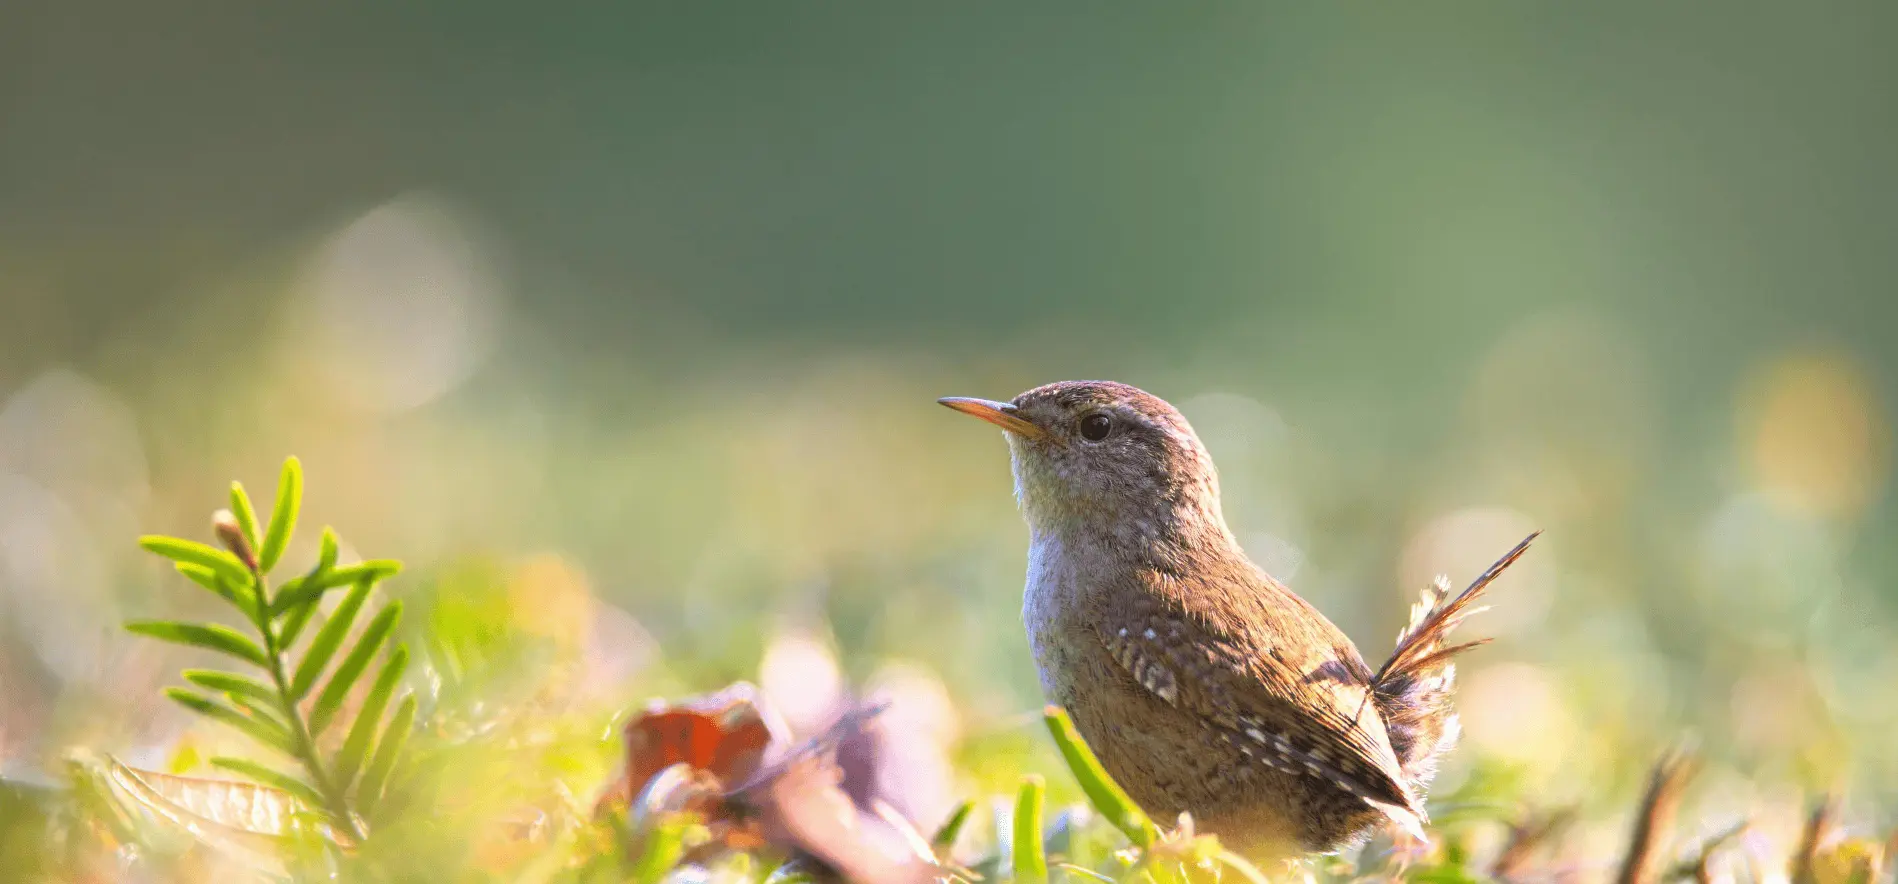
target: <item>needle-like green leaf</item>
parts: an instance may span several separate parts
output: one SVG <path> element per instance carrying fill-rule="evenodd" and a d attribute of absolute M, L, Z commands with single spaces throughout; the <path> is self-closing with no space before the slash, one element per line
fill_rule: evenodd
<path fill-rule="evenodd" d="M 371 560 L 332 570 L 314 570 L 308 574 L 285 583 L 272 604 L 272 616 L 281 616 L 317 598 L 330 589 L 366 580 L 379 581 L 401 571 L 401 563 L 393 560 Z"/>
<path fill-rule="evenodd" d="M 177 562 L 195 564 L 212 570 L 229 581 L 233 586 L 248 586 L 250 582 L 249 570 L 234 556 L 205 544 L 161 535 L 150 535 L 139 538 L 141 548 Z"/>
<path fill-rule="evenodd" d="M 320 593 L 306 594 L 303 589 L 311 577 L 316 575 L 312 573 L 293 577 L 279 584 L 267 612 L 270 618 L 275 619 L 295 605 Z"/>
<path fill-rule="evenodd" d="M 291 648 L 314 612 L 321 597 L 330 587 L 315 582 L 331 573 L 327 565 L 320 561 L 318 565 L 304 575 L 290 579 L 281 586 L 268 612 L 271 620 L 281 620 L 278 629 L 278 642 L 281 648 Z"/>
<path fill-rule="evenodd" d="M 279 629 L 278 638 L 279 647 L 286 650 L 293 646 L 305 626 L 318 607 L 314 598 L 312 600 L 290 612 L 283 620 Z"/>
<path fill-rule="evenodd" d="M 352 581 L 332 582 L 327 580 L 334 572 L 313 572 L 300 577 L 293 578 L 282 585 L 272 602 L 270 615 L 274 618 L 294 613 L 301 607 L 314 604 L 328 589 L 347 584 Z"/>
<path fill-rule="evenodd" d="M 297 518 L 302 490 L 302 476 L 300 462 L 295 456 L 286 459 L 281 472 L 277 495 L 270 523 L 259 550 L 259 569 L 264 572 L 269 572 L 279 560 L 293 532 Z"/>
<path fill-rule="evenodd" d="M 1049 880 L 1048 866 L 1042 839 L 1042 822 L 1045 782 L 1039 775 L 1030 774 L 1023 777 L 1014 811 L 1012 845 L 1013 881 L 1017 884 L 1046 884 Z"/>
<path fill-rule="evenodd" d="M 408 663 L 408 652 L 405 646 L 397 645 L 391 652 L 351 726 L 343 747 L 337 756 L 333 776 L 338 788 L 346 788 L 353 780 L 379 726 L 381 717 Z"/>
<path fill-rule="evenodd" d="M 171 621 L 134 621 L 126 624 L 125 628 L 133 633 L 166 641 L 203 648 L 234 656 L 262 667 L 268 667 L 269 659 L 263 649 L 250 639 L 230 628 L 217 624 L 200 624 Z"/>
<path fill-rule="evenodd" d="M 309 725 L 312 736 L 320 734 L 332 719 L 350 690 L 390 633 L 400 616 L 401 602 L 391 602 L 370 623 L 353 649 L 338 666 L 312 708 Z"/>
<path fill-rule="evenodd" d="M 370 762 L 357 789 L 358 804 L 366 814 L 379 801 L 414 723 L 417 707 L 416 697 L 412 693 L 404 698 L 382 733 Z"/>
<path fill-rule="evenodd" d="M 358 582 L 332 613 L 307 650 L 293 677 L 290 695 L 293 700 L 299 700 L 307 695 L 345 637 L 355 617 L 372 589 L 372 582 L 366 580 Z M 282 643 L 287 646 L 293 636 L 284 638 Z"/>
<path fill-rule="evenodd" d="M 315 570 L 319 572 L 327 571 L 334 567 L 339 551 L 339 541 L 332 527 L 325 526 L 320 536 L 319 549 L 319 560 Z"/>
<path fill-rule="evenodd" d="M 248 698 L 251 702 L 275 709 L 280 702 L 275 689 L 251 678 L 218 670 L 189 669 L 181 673 L 185 679 L 198 686 L 214 692 Z"/>
<path fill-rule="evenodd" d="M 251 548 L 255 549 L 260 541 L 255 512 L 251 502 L 241 482 L 232 481 L 230 491 L 231 508 L 243 537 Z"/>
<path fill-rule="evenodd" d="M 251 718 L 286 734 L 291 734 L 291 729 L 285 721 L 277 703 L 263 703 L 242 695 L 226 694 L 226 698 L 243 713 Z"/>
<path fill-rule="evenodd" d="M 227 581 L 221 579 L 219 572 L 204 566 L 188 562 L 175 562 L 174 567 L 181 574 L 218 595 L 234 606 L 247 611 L 251 606 L 246 592 L 240 592 Z"/>
<path fill-rule="evenodd" d="M 293 756 L 297 755 L 294 742 L 289 735 L 273 723 L 248 716 L 236 710 L 184 688 L 166 687 L 163 692 L 176 702 L 200 714 L 228 725 L 267 745 Z"/>
<path fill-rule="evenodd" d="M 310 809 L 322 808 L 326 805 L 321 796 L 314 788 L 291 776 L 246 759 L 219 756 L 210 759 L 211 766 L 235 773 L 263 785 L 279 789 L 292 795 Z"/>

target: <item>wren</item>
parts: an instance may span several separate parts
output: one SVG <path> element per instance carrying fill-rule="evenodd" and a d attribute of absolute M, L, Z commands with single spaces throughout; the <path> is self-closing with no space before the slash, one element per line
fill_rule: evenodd
<path fill-rule="evenodd" d="M 1424 591 L 1387 662 L 1373 671 L 1346 636 L 1316 609 L 1249 560 L 1224 521 L 1215 466 L 1187 420 L 1168 403 L 1133 386 L 1103 381 L 1070 381 L 1034 388 L 1007 402 L 948 397 L 940 403 L 1002 427 L 1010 449 L 1017 497 L 1031 536 L 1023 613 L 1042 688 L 1052 702 L 1065 707 L 1107 771 L 1146 812 L 1164 822 L 1189 812 L 1197 828 L 1258 857 L 1337 850 L 1388 824 L 1424 841 L 1425 795 L 1438 761 L 1460 733 L 1451 702 L 1455 655 L 1483 642 L 1448 645 L 1444 639 L 1495 577 L 1525 551 L 1533 534 L 1456 596 L 1442 579 Z"/>

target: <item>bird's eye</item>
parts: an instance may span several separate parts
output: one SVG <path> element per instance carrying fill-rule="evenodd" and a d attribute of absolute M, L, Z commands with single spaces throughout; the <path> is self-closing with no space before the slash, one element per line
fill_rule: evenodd
<path fill-rule="evenodd" d="M 1079 432 L 1083 439 L 1093 442 L 1101 441 L 1108 436 L 1112 428 L 1112 421 L 1107 415 L 1099 413 L 1093 413 L 1082 418 L 1079 424 Z"/>

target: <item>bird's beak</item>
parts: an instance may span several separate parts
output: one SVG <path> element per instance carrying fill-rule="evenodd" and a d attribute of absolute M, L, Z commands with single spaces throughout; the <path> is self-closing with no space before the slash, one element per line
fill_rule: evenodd
<path fill-rule="evenodd" d="M 978 418 L 1001 427 L 1006 430 L 1029 439 L 1037 440 L 1045 438 L 1048 434 L 1042 428 L 1018 416 L 1016 407 L 1008 403 L 969 397 L 946 397 L 938 400 L 940 404 L 952 409 Z"/>

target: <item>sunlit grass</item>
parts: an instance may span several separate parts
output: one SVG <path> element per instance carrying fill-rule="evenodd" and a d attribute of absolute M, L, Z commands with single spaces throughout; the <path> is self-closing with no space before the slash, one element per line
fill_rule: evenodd
<path fill-rule="evenodd" d="M 142 620 L 128 626 L 136 635 L 203 649 L 218 665 L 188 670 L 166 693 L 210 725 L 250 738 L 254 754 L 201 760 L 194 741 L 175 746 L 168 772 L 143 770 L 88 747 L 71 751 L 63 784 L 6 784 L 4 869 L 61 881 L 126 870 L 168 881 L 230 878 L 471 881 L 800 881 L 838 871 L 857 880 L 1145 881 L 1155 884 L 1276 878 L 1455 881 L 1610 875 L 1635 883 L 1676 878 L 1872 882 L 1891 850 L 1829 800 L 1814 804 L 1797 839 L 1778 848 L 1757 835 L 1766 822 L 1692 796 L 1700 757 L 1671 753 L 1655 765 L 1644 794 L 1616 792 L 1613 782 L 1563 797 L 1536 793 L 1517 766 L 1476 763 L 1436 799 L 1432 845 L 1400 844 L 1383 835 L 1340 856 L 1260 868 L 1194 831 L 1190 819 L 1151 821 L 1106 774 L 1059 707 L 1044 710 L 1045 735 L 1020 718 L 948 746 L 901 693 L 866 708 L 844 693 L 825 644 L 806 638 L 763 656 L 795 671 L 769 698 L 742 684 L 717 695 L 660 673 L 664 660 L 643 660 L 646 687 L 674 694 L 671 703 L 629 704 L 626 693 L 586 691 L 603 650 L 574 636 L 600 614 L 579 576 L 550 560 L 511 569 L 469 565 L 409 598 L 421 615 L 400 627 L 401 602 L 370 604 L 371 592 L 400 569 L 393 561 L 341 562 L 336 532 L 321 531 L 315 565 L 273 587 L 269 577 L 291 542 L 304 488 L 297 460 L 285 463 L 270 516 L 261 519 L 240 484 L 211 524 L 220 548 L 181 538 L 146 536 L 140 544 L 224 602 L 253 635 L 213 622 Z M 956 801 L 920 818 L 915 778 L 934 758 L 954 764 Z M 774 705 L 804 703 L 806 724 L 794 733 Z"/>

